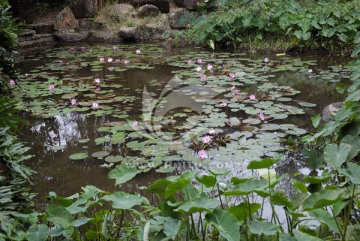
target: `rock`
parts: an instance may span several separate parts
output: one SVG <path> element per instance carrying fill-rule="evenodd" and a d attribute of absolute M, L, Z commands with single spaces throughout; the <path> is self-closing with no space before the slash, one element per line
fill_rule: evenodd
<path fill-rule="evenodd" d="M 155 6 L 161 11 L 159 12 L 165 13 L 169 13 L 170 9 L 170 5 L 169 0 L 132 0 L 128 1 L 134 6 L 137 7 L 137 8 L 147 4 L 150 4 Z"/>
<path fill-rule="evenodd" d="M 55 42 L 54 36 L 51 34 L 36 34 L 31 36 L 31 39 L 27 39 L 26 41 L 20 41 L 19 44 L 21 48 L 26 48 L 41 47 L 49 45 L 56 43 Z"/>
<path fill-rule="evenodd" d="M 96 0 L 73 0 L 71 3 L 70 7 L 74 14 L 76 18 L 86 18 L 90 17 L 95 16 L 98 10 L 98 1 Z"/>
<path fill-rule="evenodd" d="M 197 0 L 184 0 L 183 2 L 184 6 L 187 10 L 194 11 L 196 10 L 197 4 Z"/>
<path fill-rule="evenodd" d="M 80 32 L 57 32 L 54 34 L 55 38 L 59 40 L 59 41 L 66 42 L 78 42 L 83 41 L 87 39 L 89 35 L 89 32 L 87 31 L 82 31 Z"/>
<path fill-rule="evenodd" d="M 155 6 L 150 4 L 148 4 L 141 6 L 138 10 L 138 17 L 143 18 L 143 17 L 152 16 L 157 16 L 161 13 L 159 9 Z"/>
<path fill-rule="evenodd" d="M 54 32 L 54 22 L 45 22 L 43 23 L 29 24 L 28 27 L 36 31 L 37 34 L 50 34 Z"/>
<path fill-rule="evenodd" d="M 188 25 L 192 23 L 193 19 L 195 19 L 196 18 L 194 14 L 195 13 L 190 12 L 185 9 L 178 9 L 169 13 L 169 17 L 170 25 L 172 29 L 185 29 Z"/>
<path fill-rule="evenodd" d="M 330 104 L 325 107 L 322 112 L 322 118 L 323 120 L 328 122 L 329 121 L 335 116 L 337 112 L 342 106 L 342 102 L 337 102 Z"/>
<path fill-rule="evenodd" d="M 92 42 L 120 42 L 121 40 L 121 38 L 119 37 L 117 32 L 109 30 L 104 30 L 100 31 L 96 31 L 92 32 L 87 40 L 87 41 Z"/>
<path fill-rule="evenodd" d="M 170 31 L 171 29 L 168 17 L 167 17 L 164 13 L 156 18 L 152 19 L 142 28 L 141 29 L 141 39 L 146 40 L 163 40 L 164 38 L 163 36 L 165 32 Z"/>
<path fill-rule="evenodd" d="M 137 27 L 122 27 L 119 31 L 118 35 L 124 40 L 127 41 L 134 41 L 139 40 L 141 39 L 140 32 L 139 28 Z"/>
<path fill-rule="evenodd" d="M 184 6 L 184 0 L 174 0 L 174 4 L 179 7 L 183 8 Z"/>
<path fill-rule="evenodd" d="M 102 9 L 100 11 L 95 19 L 95 22 L 102 25 L 106 26 L 110 24 L 117 24 L 122 23 L 128 20 L 137 16 L 137 12 L 133 5 L 129 4 L 113 4 L 115 5 L 110 5 L 106 6 Z"/>
<path fill-rule="evenodd" d="M 78 29 L 79 25 L 78 26 L 78 21 L 76 20 L 74 15 L 69 7 L 65 7 L 56 17 L 55 20 L 54 29 L 60 32 L 68 32 L 75 29 Z"/>

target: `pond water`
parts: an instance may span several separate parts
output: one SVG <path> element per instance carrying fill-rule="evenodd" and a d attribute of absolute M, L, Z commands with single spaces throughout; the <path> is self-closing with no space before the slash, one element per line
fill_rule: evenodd
<path fill-rule="evenodd" d="M 114 190 L 114 180 L 107 178 L 109 170 L 119 163 L 125 163 L 137 167 L 142 173 L 121 188 L 133 191 L 171 173 L 178 173 L 187 168 L 212 168 L 225 167 L 240 176 L 250 160 L 257 160 L 286 152 L 287 148 L 285 140 L 305 135 L 311 128 L 310 117 L 319 113 L 328 104 L 342 100 L 343 96 L 335 91 L 335 84 L 348 78 L 347 69 L 342 67 L 347 59 L 325 56 L 255 56 L 238 53 L 204 51 L 200 49 L 175 49 L 149 44 L 132 45 L 103 45 L 61 46 L 26 56 L 20 65 L 22 76 L 21 91 L 14 87 L 14 96 L 20 101 L 19 108 L 23 110 L 21 115 L 30 122 L 22 128 L 22 140 L 29 144 L 33 157 L 27 164 L 37 172 L 33 177 L 32 191 L 38 193 L 37 202 L 42 203 L 43 197 L 53 190 L 60 196 L 67 196 L 80 191 L 84 185 L 93 185 L 108 191 Z M 277 170 L 283 172 L 295 172 L 296 166 L 286 165 Z"/>

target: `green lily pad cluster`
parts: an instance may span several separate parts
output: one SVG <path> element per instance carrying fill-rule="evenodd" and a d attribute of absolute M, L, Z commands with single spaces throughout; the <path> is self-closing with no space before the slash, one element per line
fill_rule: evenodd
<path fill-rule="evenodd" d="M 155 45 L 121 45 L 119 46 L 94 46 L 71 48 L 61 47 L 45 51 L 42 56 L 27 57 L 23 63 L 32 62 L 36 63 L 36 67 L 24 74 L 21 89 L 14 88 L 14 94 L 19 101 L 19 108 L 29 112 L 40 118 L 49 118 L 57 116 L 75 121 L 77 116 L 89 118 L 108 116 L 107 121 L 95 124 L 96 139 L 91 140 L 84 136 L 78 143 L 100 146 L 90 153 L 81 152 L 70 156 L 71 160 L 80 160 L 88 158 L 100 159 L 107 168 L 120 162 L 130 164 L 144 172 L 155 168 L 160 172 L 170 172 L 174 170 L 174 165 L 185 163 L 193 165 L 211 165 L 215 163 L 245 163 L 251 160 L 259 160 L 265 156 L 272 157 L 285 149 L 283 139 L 289 135 L 302 136 L 307 130 L 287 121 L 289 116 L 303 115 L 317 104 L 301 100 L 296 97 L 300 92 L 290 84 L 305 81 L 320 81 L 337 82 L 348 77 L 347 69 L 337 66 L 315 72 L 311 68 L 316 68 L 316 61 L 285 57 L 270 59 L 247 58 L 240 54 L 197 52 L 172 56 L 163 49 Z M 152 70 L 166 65 L 174 76 L 167 82 L 150 79 L 142 80 L 143 86 L 132 83 L 131 74 Z M 215 139 L 228 140 L 215 148 L 211 145 L 194 145 L 194 140 L 211 143 Z M 58 147 L 54 146 L 52 151 L 65 150 L 64 146 Z M 40 60 L 46 58 L 46 62 Z"/>

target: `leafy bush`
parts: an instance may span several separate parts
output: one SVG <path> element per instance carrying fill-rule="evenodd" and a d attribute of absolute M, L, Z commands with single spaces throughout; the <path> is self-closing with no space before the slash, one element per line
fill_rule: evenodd
<path fill-rule="evenodd" d="M 310 4 L 303 4 L 307 7 L 302 7 L 299 3 L 294 0 L 289 1 L 269 0 L 255 0 L 248 3 L 236 1 L 231 1 L 207 17 L 201 17 L 188 32 L 188 36 L 197 43 L 202 44 L 207 44 L 212 41 L 219 45 L 225 46 L 232 45 L 245 45 L 250 46 L 253 42 L 261 46 L 262 42 L 266 42 L 272 39 L 281 42 L 284 48 L 288 48 L 292 46 L 311 48 L 324 48 L 333 51 L 335 47 L 352 47 L 355 43 L 359 43 L 360 15 L 360 1 L 351 1 L 343 3 L 335 0 L 329 2 L 320 1 Z"/>

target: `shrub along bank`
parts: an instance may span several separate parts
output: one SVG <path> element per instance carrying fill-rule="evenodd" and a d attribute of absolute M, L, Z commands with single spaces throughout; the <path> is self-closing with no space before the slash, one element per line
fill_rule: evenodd
<path fill-rule="evenodd" d="M 320 0 L 316 1 L 299 1 L 291 0 L 287 1 L 275 0 L 247 0 L 243 1 L 231 0 L 225 0 L 218 6 L 217 10 L 208 15 L 199 17 L 192 27 L 187 32 L 187 37 L 193 40 L 198 44 L 223 47 L 223 46 L 242 47 L 248 48 L 253 50 L 260 49 L 268 49 L 280 51 L 285 51 L 297 48 L 306 50 L 317 49 L 323 49 L 331 52 L 348 51 L 354 49 L 353 56 L 360 52 L 360 0 L 348 1 L 341 1 L 337 0 L 325 1 Z"/>

